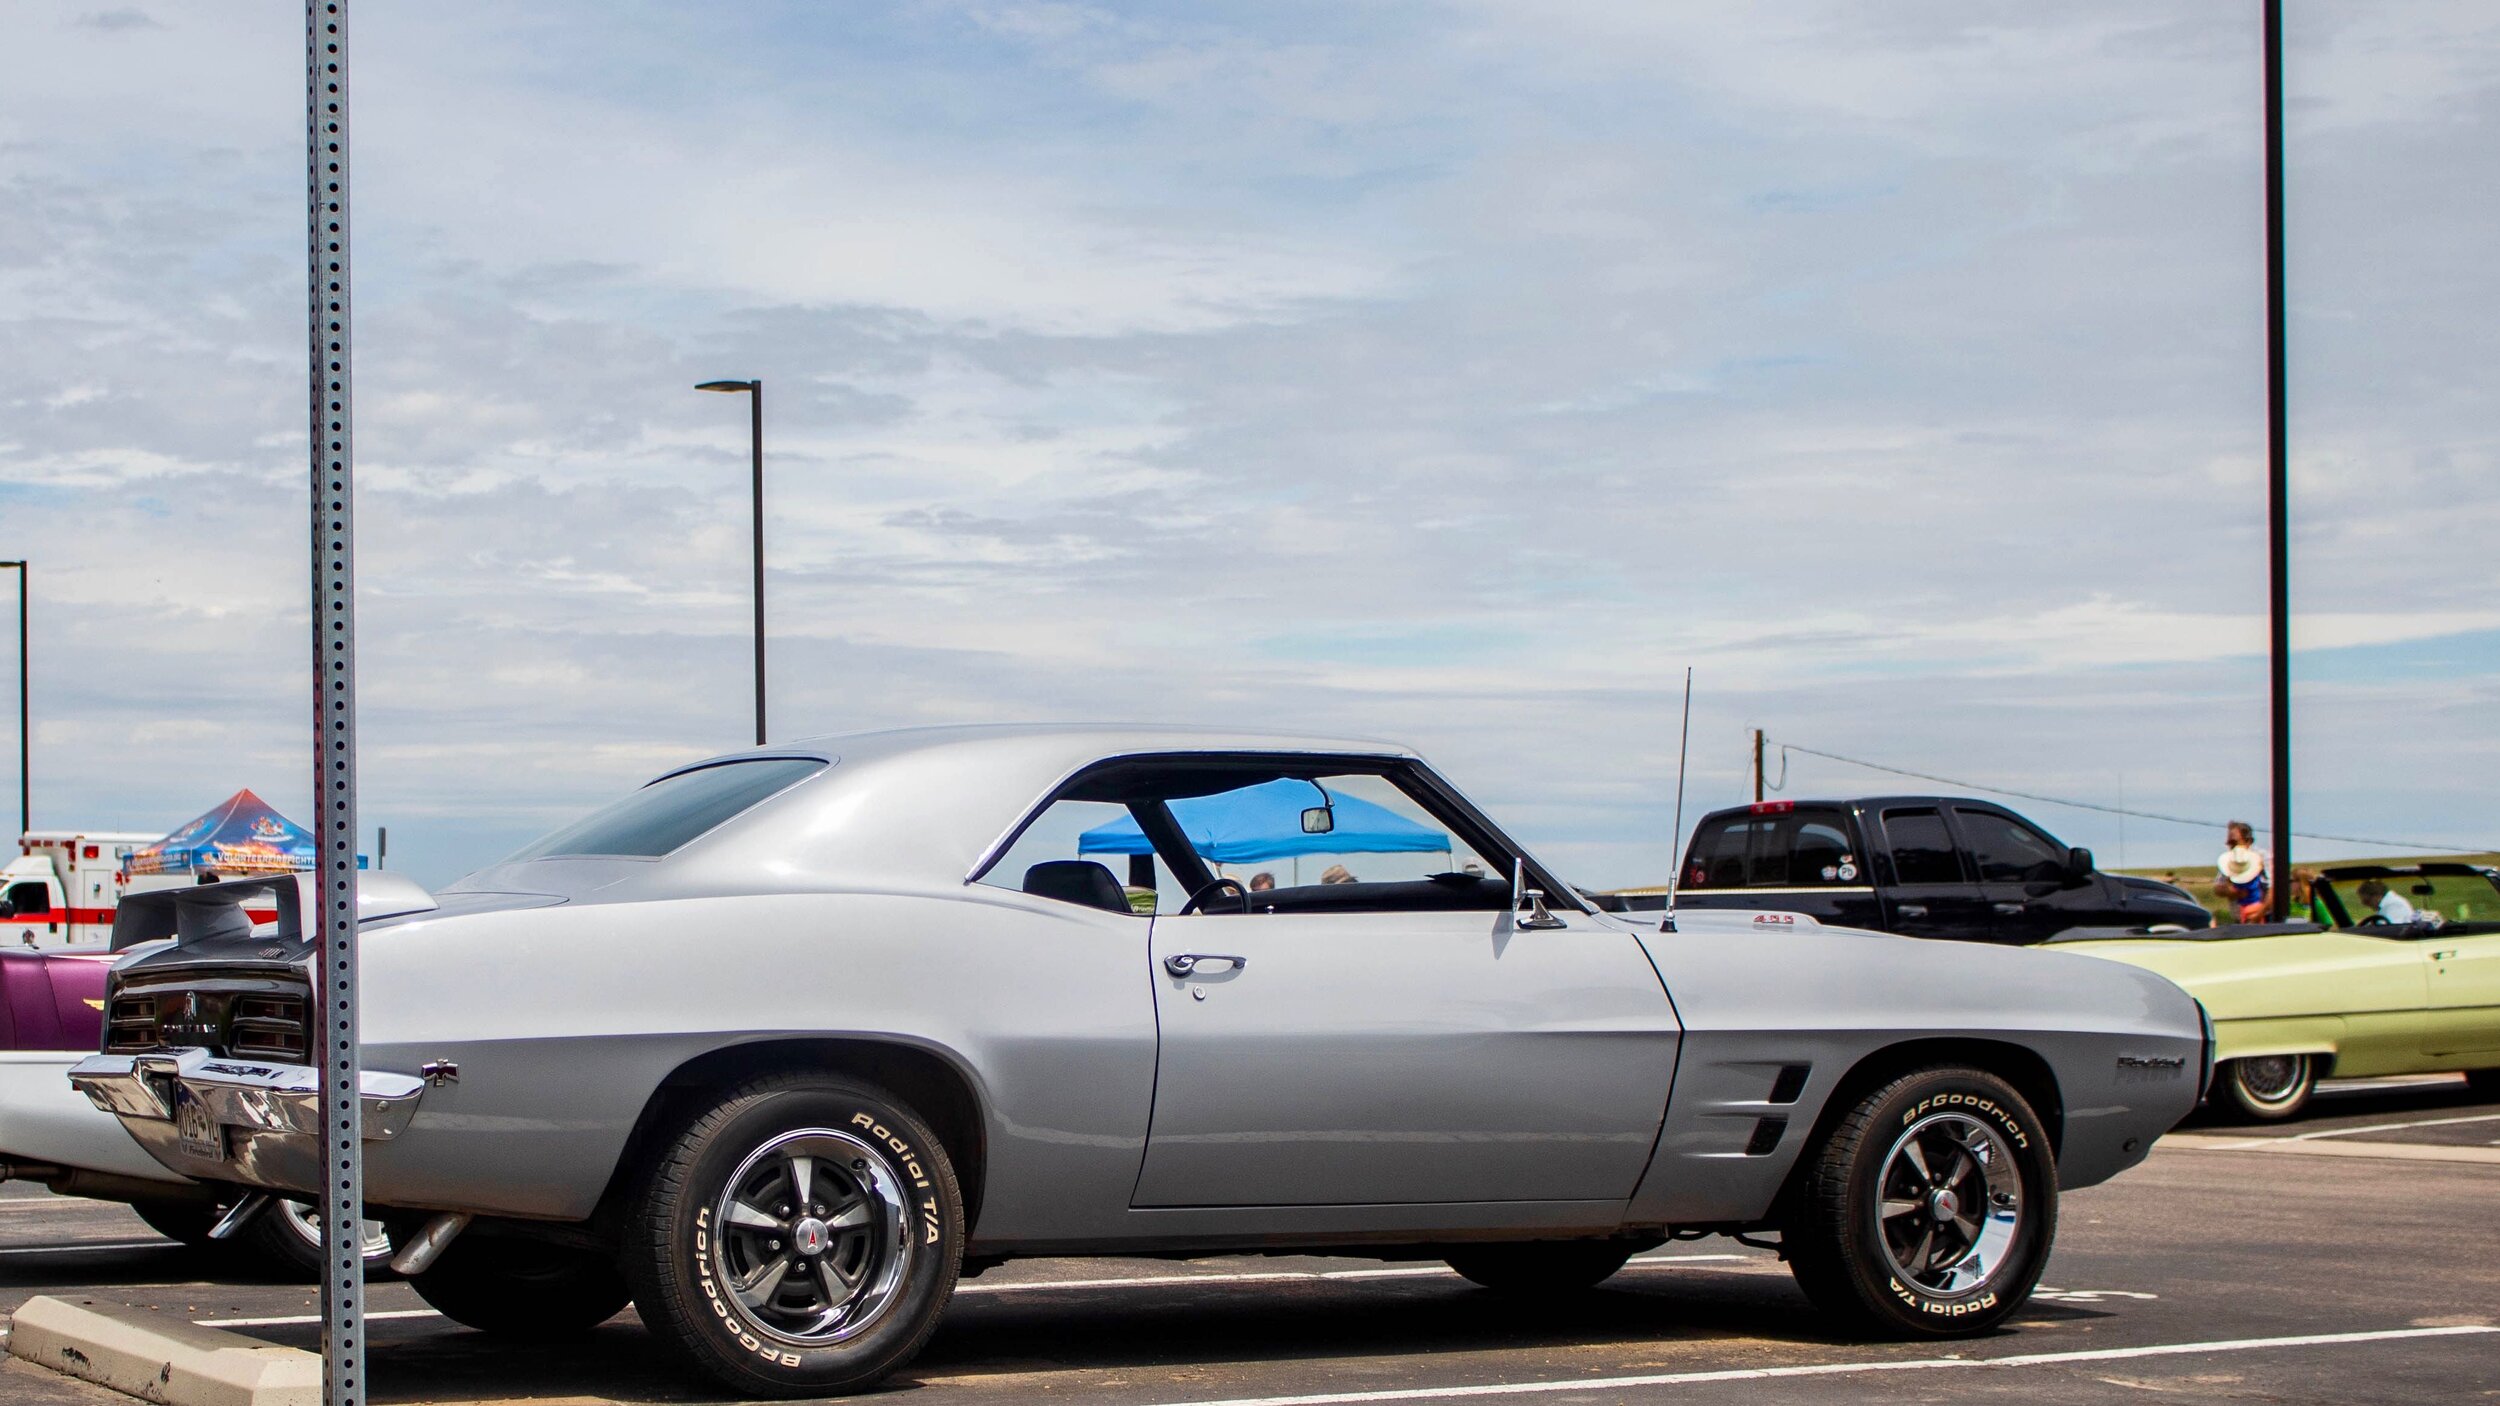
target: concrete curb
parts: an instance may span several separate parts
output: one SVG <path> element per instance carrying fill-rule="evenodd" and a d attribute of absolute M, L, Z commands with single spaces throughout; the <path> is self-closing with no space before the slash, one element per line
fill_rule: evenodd
<path fill-rule="evenodd" d="M 324 1363 L 316 1353 L 273 1345 L 232 1332 L 201 1327 L 178 1318 L 137 1309 L 43 1296 L 27 1300 L 15 1313 L 7 1352 L 25 1361 L 166 1406 L 321 1406 Z"/>

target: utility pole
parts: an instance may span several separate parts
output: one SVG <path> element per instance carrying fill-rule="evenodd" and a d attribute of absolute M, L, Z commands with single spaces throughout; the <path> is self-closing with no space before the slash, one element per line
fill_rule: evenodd
<path fill-rule="evenodd" d="M 20 836 L 31 830 L 31 787 L 29 687 L 29 647 L 28 643 L 30 579 L 28 561 L 0 562 L 0 568 L 15 569 L 19 575 L 18 612 L 19 749 L 21 805 Z"/>
<path fill-rule="evenodd" d="M 2270 728 L 2272 799 L 2273 879 L 2269 889 L 2274 921 L 2285 921 L 2289 912 L 2292 865 L 2288 562 L 2288 479 L 2285 256 L 2283 176 L 2281 0 L 2264 0 L 2265 179 L 2268 337 L 2268 519 L 2270 634 Z"/>
<path fill-rule="evenodd" d="M 313 740 L 317 899 L 307 935 L 317 935 L 317 1096 L 321 1113 L 322 1341 L 326 1406 L 363 1406 L 366 1397 L 361 1096 L 357 988 L 357 767 L 355 725 L 354 537 L 352 455 L 347 0 L 306 0 L 308 272 Z"/>
<path fill-rule="evenodd" d="M 1765 735 L 1762 729 L 1757 728 L 1752 731 L 1752 762 L 1754 778 L 1754 801 L 1758 804 L 1765 800 Z"/>

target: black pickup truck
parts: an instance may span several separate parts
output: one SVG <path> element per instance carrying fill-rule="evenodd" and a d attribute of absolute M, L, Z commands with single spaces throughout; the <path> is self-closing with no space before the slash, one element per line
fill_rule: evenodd
<path fill-rule="evenodd" d="M 2090 851 L 2066 846 L 2020 815 L 1989 802 L 1958 797 L 1889 796 L 1835 801 L 1773 801 L 1713 812 L 1699 821 L 1683 864 L 1677 900 L 1680 908 L 1781 910 L 1809 915 L 1820 922 L 1931 937 L 2026 945 L 2075 927 L 2202 929 L 2212 917 L 2195 899 L 2170 884 L 2097 872 Z M 1663 907 L 1665 893 L 1657 889 L 1619 895 L 1630 909 Z"/>

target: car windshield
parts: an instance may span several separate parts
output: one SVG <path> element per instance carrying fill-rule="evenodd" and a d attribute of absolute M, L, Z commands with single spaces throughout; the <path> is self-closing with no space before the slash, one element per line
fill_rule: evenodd
<path fill-rule="evenodd" d="M 2322 877 L 2320 886 L 2330 891 L 2352 923 L 2362 923 L 2375 916 L 2390 923 L 2435 918 L 2442 923 L 2500 924 L 2500 886 L 2478 872 L 2428 874 L 2395 873 L 2370 878 Z M 2371 885 L 2368 894 L 2361 892 L 2364 884 Z"/>
<path fill-rule="evenodd" d="M 778 758 L 722 763 L 664 777 L 513 854 L 507 863 L 554 857 L 657 857 L 667 854 L 763 800 L 823 769 L 827 764 L 816 759 Z"/>

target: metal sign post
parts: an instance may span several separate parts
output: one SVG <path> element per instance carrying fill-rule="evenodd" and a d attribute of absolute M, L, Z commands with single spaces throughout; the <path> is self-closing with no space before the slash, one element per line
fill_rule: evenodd
<path fill-rule="evenodd" d="M 360 1229 L 363 1207 L 356 985 L 356 801 L 353 528 L 346 0 L 307 0 L 308 311 L 309 315 L 314 759 L 319 945 L 314 1008 L 321 1011 L 319 1083 L 325 1179 L 321 1198 L 324 1395 L 327 1406 L 361 1406 L 364 1400 L 364 1274 Z"/>

